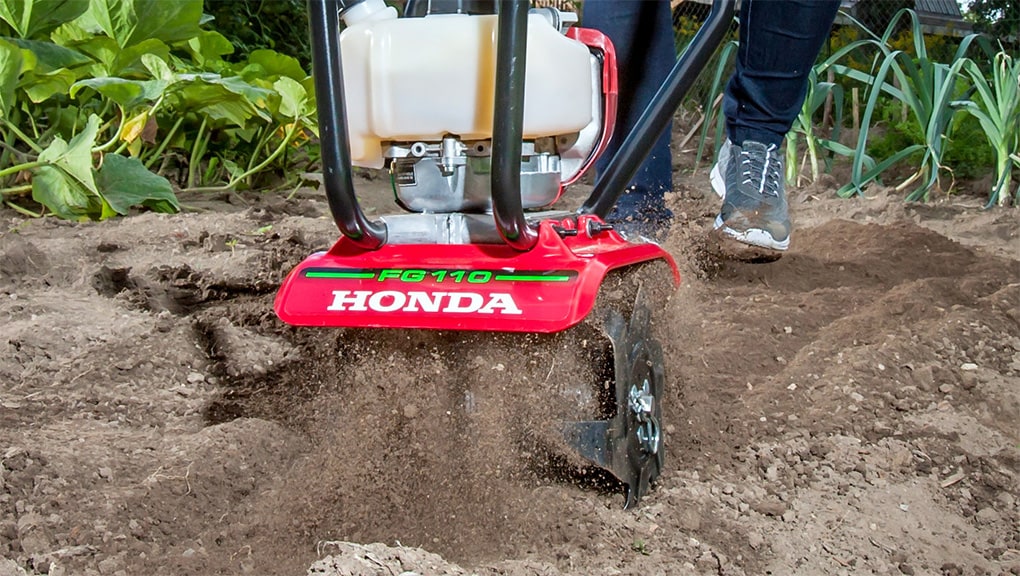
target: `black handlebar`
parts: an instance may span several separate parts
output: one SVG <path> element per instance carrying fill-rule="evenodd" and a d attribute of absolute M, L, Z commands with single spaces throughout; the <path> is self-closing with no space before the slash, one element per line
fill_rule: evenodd
<path fill-rule="evenodd" d="M 385 223 L 368 221 L 355 197 L 351 168 L 351 158 L 346 115 L 338 17 L 341 7 L 339 0 L 309 0 L 309 21 L 312 45 L 312 69 L 316 94 L 324 188 L 332 216 L 340 232 L 361 247 L 368 249 L 375 249 L 383 245 L 386 239 Z"/>
<path fill-rule="evenodd" d="M 637 173 L 656 140 L 660 137 L 678 107 L 722 40 L 732 20 L 735 9 L 735 0 L 713 0 L 711 12 L 637 122 L 633 131 L 628 135 L 597 180 L 590 196 L 578 211 L 581 214 L 592 214 L 604 219 L 609 215 L 625 188 Z"/>
<path fill-rule="evenodd" d="M 527 31 L 529 2 L 525 0 L 513 0 L 504 4 L 498 15 L 494 116 L 492 144 L 491 185 L 492 210 L 497 229 L 507 244 L 519 251 L 529 251 L 538 241 L 538 232 L 527 223 L 522 206 L 520 181 L 525 85 Z"/>

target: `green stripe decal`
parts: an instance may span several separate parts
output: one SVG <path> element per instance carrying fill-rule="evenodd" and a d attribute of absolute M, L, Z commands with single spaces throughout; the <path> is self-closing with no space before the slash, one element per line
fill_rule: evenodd
<path fill-rule="evenodd" d="M 310 270 L 305 273 L 305 277 L 312 278 L 348 279 L 371 279 L 375 277 L 375 274 L 370 272 L 352 272 L 330 271 L 322 271 Z"/>
<path fill-rule="evenodd" d="M 546 276 L 542 275 L 526 275 L 504 274 L 499 274 L 494 277 L 495 280 L 502 281 L 536 282 L 565 282 L 570 280 L 571 276 L 561 275 L 550 275 Z"/>

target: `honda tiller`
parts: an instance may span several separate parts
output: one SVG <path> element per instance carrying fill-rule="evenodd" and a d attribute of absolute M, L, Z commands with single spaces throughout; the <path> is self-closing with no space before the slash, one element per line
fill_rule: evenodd
<path fill-rule="evenodd" d="M 616 63 L 611 41 L 599 31 L 572 26 L 577 16 L 549 8 L 530 10 L 527 0 L 490 3 L 498 14 L 436 14 L 401 18 L 381 0 L 308 0 L 325 192 L 341 237 L 329 251 L 312 254 L 289 274 L 276 297 L 275 310 L 283 322 L 301 326 L 553 333 L 588 321 L 609 341 L 609 393 L 600 392 L 604 406 L 588 420 L 558 423 L 564 440 L 579 456 L 616 476 L 627 488 L 627 506 L 635 504 L 661 470 L 663 453 L 661 417 L 664 371 L 661 347 L 652 336 L 648 293 L 639 276 L 649 263 L 662 262 L 673 285 L 680 281 L 674 261 L 657 243 L 641 238 L 626 238 L 605 219 L 730 25 L 734 0 L 715 0 L 707 20 L 598 181 L 587 199 L 576 212 L 550 209 L 566 185 L 576 182 L 601 153 L 612 135 L 616 104 Z M 369 220 L 353 191 L 352 166 L 389 169 L 396 202 L 405 212 Z M 627 298 L 596 299 L 608 275 L 639 274 Z M 409 14 L 425 3 L 410 1 Z"/>

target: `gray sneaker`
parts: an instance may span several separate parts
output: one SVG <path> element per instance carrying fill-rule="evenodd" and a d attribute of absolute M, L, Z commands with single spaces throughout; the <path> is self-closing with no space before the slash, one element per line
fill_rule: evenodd
<path fill-rule="evenodd" d="M 789 248 L 791 227 L 784 187 L 783 159 L 777 146 L 750 141 L 745 141 L 742 146 L 731 144 L 728 150 L 728 162 L 722 166 L 725 171 L 725 195 L 720 213 L 715 222 L 715 230 L 727 237 L 744 244 L 783 252 Z"/>

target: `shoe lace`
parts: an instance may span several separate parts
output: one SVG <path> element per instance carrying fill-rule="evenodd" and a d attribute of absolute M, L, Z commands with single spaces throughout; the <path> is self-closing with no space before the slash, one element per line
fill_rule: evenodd
<path fill-rule="evenodd" d="M 741 150 L 741 175 L 744 185 L 756 190 L 762 195 L 778 197 L 780 193 L 780 186 L 782 175 L 782 165 L 777 146 L 772 143 L 763 150 L 745 148 Z"/>

